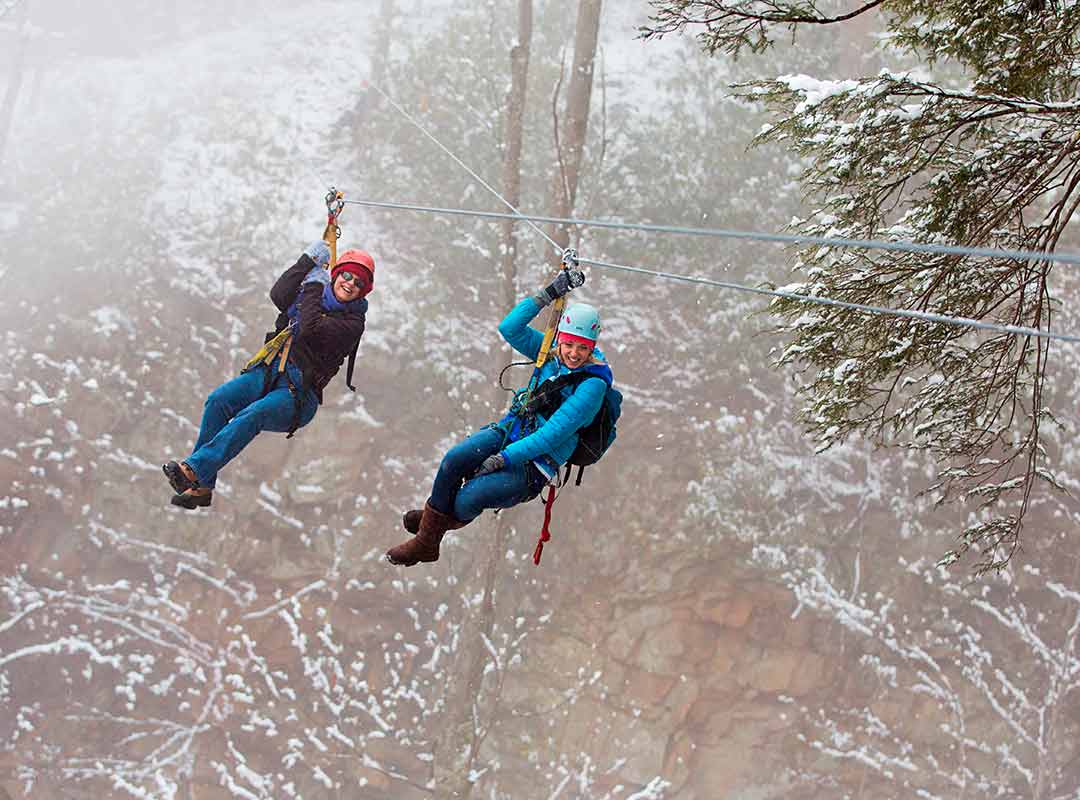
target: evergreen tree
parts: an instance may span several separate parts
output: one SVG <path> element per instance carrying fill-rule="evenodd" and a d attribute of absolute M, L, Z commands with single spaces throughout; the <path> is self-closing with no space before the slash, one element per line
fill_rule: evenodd
<path fill-rule="evenodd" d="M 646 38 L 695 27 L 705 51 L 735 54 L 768 50 L 775 38 L 834 24 L 842 35 L 855 20 L 879 13 L 887 31 L 882 40 L 892 58 L 918 66 L 841 80 L 819 80 L 791 74 L 741 85 L 739 94 L 768 103 L 777 118 L 754 141 L 782 142 L 808 158 L 802 180 L 813 210 L 791 224 L 799 233 L 1053 253 L 1068 238 L 1069 224 L 1080 201 L 1080 163 L 1076 147 L 1080 107 L 1076 100 L 1080 10 L 1074 3 L 1024 0 L 877 0 L 853 6 L 816 1 L 656 0 Z M 881 442 L 931 452 L 940 469 L 931 490 L 940 501 L 971 501 L 980 507 L 942 562 L 951 564 L 972 547 L 982 550 L 978 573 L 1005 565 L 1018 549 L 1024 521 L 1037 491 L 1060 486 L 1046 432 L 1056 421 L 1047 394 L 1056 345 L 1046 338 L 975 332 L 955 326 L 807 306 L 799 301 L 777 300 L 773 306 L 790 341 L 776 362 L 803 367 L 803 418 L 823 449 L 859 432 Z M 1007 259 L 892 251 L 804 247 L 794 263 L 806 276 L 788 290 L 858 303 L 930 312 L 1052 331 L 1071 277 L 1046 259 Z"/>

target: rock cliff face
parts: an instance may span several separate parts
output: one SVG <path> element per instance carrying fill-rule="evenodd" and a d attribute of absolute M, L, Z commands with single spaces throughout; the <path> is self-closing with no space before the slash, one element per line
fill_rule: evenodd
<path fill-rule="evenodd" d="M 506 691 L 516 700 L 557 699 L 575 675 L 566 673 L 566 666 L 586 663 L 601 677 L 566 713 L 557 712 L 565 749 L 592 753 L 598 761 L 628 759 L 609 783 L 629 782 L 645 786 L 656 775 L 669 782 L 669 797 L 694 798 L 783 796 L 793 722 L 789 706 L 780 696 L 800 701 L 841 681 L 836 653 L 830 653 L 824 626 L 807 613 L 791 616 L 796 603 L 788 589 L 729 563 L 708 563 L 684 567 L 670 574 L 672 564 L 656 560 L 648 566 L 669 577 L 646 593 L 631 580 L 608 578 L 588 587 L 554 627 L 533 643 L 521 678 L 512 680 Z"/>
<path fill-rule="evenodd" d="M 0 451 L 0 546 L 4 555 L 0 625 L 0 785 L 13 797 L 68 798 L 73 790 L 125 797 L 117 776 L 151 797 L 235 798 L 241 785 L 254 795 L 376 798 L 479 797 L 548 798 L 558 791 L 588 798 L 813 798 L 821 791 L 904 795 L 866 763 L 822 756 L 813 729 L 826 707 L 870 719 L 870 737 L 883 730 L 924 761 L 972 771 L 935 777 L 943 788 L 999 768 L 991 756 L 1017 726 L 1037 738 L 1041 718 L 1054 719 L 1041 750 L 1029 745 L 1018 762 L 1031 774 L 1053 774 L 1072 757 L 1080 720 L 1051 689 L 1065 679 L 1030 666 L 1037 641 L 1051 642 L 1052 663 L 1070 664 L 1072 601 L 1045 588 L 1072 585 L 1067 560 L 1014 578 L 1001 618 L 974 616 L 987 591 L 937 585 L 922 567 L 942 551 L 934 539 L 891 535 L 916 519 L 912 510 L 861 497 L 848 462 L 835 462 L 847 482 L 832 482 L 823 458 L 776 438 L 749 410 L 705 438 L 696 422 L 674 425 L 670 407 L 632 388 L 650 381 L 654 343 L 623 352 L 618 373 L 628 398 L 616 448 L 576 486 L 562 490 L 540 568 L 529 559 L 543 514 L 539 502 L 522 505 L 495 518 L 510 529 L 501 550 L 491 516 L 447 538 L 440 563 L 406 570 L 387 566 L 381 553 L 401 538 L 399 513 L 422 502 L 444 446 L 497 413 L 463 408 L 459 385 L 374 343 L 362 355 L 358 396 L 333 385 L 315 422 L 292 440 L 263 435 L 228 468 L 211 510 L 187 513 L 170 507 L 158 461 L 190 445 L 204 392 L 229 374 L 247 350 L 207 344 L 206 352 L 171 350 L 167 369 L 159 365 L 167 344 L 155 316 L 131 299 L 133 331 L 84 336 L 85 318 L 50 320 L 25 310 L 9 336 Z M 796 596 L 787 577 L 801 552 L 821 553 L 828 572 L 847 573 L 844 602 L 856 602 L 860 583 L 874 589 L 850 610 L 903 629 L 866 643 Z M 1007 696 L 987 695 L 997 678 L 978 678 L 971 663 L 1004 666 L 1037 711 L 1002 718 Z M 915 666 L 901 681 L 882 657 L 905 636 Z M 865 460 L 866 486 L 897 485 L 886 461 Z M 753 552 L 764 541 L 792 559 L 785 569 L 768 568 Z M 949 694 L 919 688 L 924 659 Z M 956 758 L 951 730 L 983 737 Z M 259 328 L 264 308 L 253 298 L 248 333 Z M 785 490 L 811 495 L 792 515 Z M 844 742 L 860 731 L 857 723 L 834 733 Z"/>
<path fill-rule="evenodd" d="M 73 779 L 71 763 L 92 754 L 129 765 L 153 764 L 153 749 L 110 744 L 67 720 L 75 708 L 100 717 L 100 732 L 163 719 L 190 732 L 187 773 L 175 777 L 199 798 L 232 797 L 217 750 L 241 753 L 248 768 L 265 774 L 310 736 L 331 749 L 329 782 L 354 797 L 431 797 L 429 783 L 453 768 L 456 754 L 432 749 L 453 704 L 474 702 L 486 735 L 474 743 L 478 794 L 487 785 L 517 798 L 547 797 L 552 783 L 536 781 L 537 763 L 564 764 L 588 776 L 586 796 L 622 797 L 664 783 L 664 798 L 779 797 L 791 748 L 792 719 L 781 696 L 798 700 L 844 680 L 822 624 L 795 609 L 791 592 L 747 565 L 746 552 L 702 560 L 687 550 L 685 535 L 653 541 L 628 518 L 606 511 L 601 519 L 629 533 L 601 532 L 591 499 L 619 492 L 617 470 L 593 469 L 588 490 L 556 504 L 556 535 L 539 570 L 526 560 L 540 517 L 539 503 L 514 511 L 511 547 L 495 585 L 493 648 L 503 660 L 465 700 L 458 691 L 483 589 L 479 568 L 491 556 L 492 525 L 484 522 L 448 538 L 442 563 L 424 569 L 396 570 L 380 560 L 382 549 L 400 536 L 396 510 L 412 504 L 394 489 L 393 466 L 381 470 L 351 449 L 358 439 L 393 464 L 386 428 L 358 426 L 351 441 L 338 441 L 331 423 L 301 433 L 302 449 L 267 436 L 238 461 L 210 513 L 181 513 L 161 505 L 166 493 L 154 466 L 112 456 L 165 435 L 159 422 L 148 417 L 112 438 L 79 437 L 85 469 L 51 472 L 44 443 L 45 478 L 28 488 L 25 468 L 17 480 L 28 502 L 2 537 L 9 564 L 25 565 L 22 582 L 8 582 L 9 620 L 41 598 L 53 611 L 33 625 L 6 625 L 1 633 L 4 653 L 56 642 L 62 628 L 81 641 L 148 666 L 145 678 L 133 682 L 63 646 L 45 660 L 24 658 L 6 672 L 12 707 L 38 707 L 31 734 L 11 740 L 4 785 L 13 796 L 62 797 Z M 28 792 L 16 778 L 38 746 L 53 754 Z M 22 422 L 44 438 L 58 408 L 25 410 Z M 309 797 L 334 796 L 319 779 L 293 777 Z M 94 431 L 98 405 L 90 403 L 79 429 Z M 385 502 L 352 501 L 358 484 Z M 15 444 L 24 455 L 34 455 L 26 429 Z M 172 671 L 174 655 L 197 666 Z M 353 524 L 341 526 L 343 509 L 353 514 Z M 379 389 L 365 399 L 378 410 Z M 512 645 L 514 628 L 529 634 Z M 621 453 L 634 452 L 629 434 Z"/>
<path fill-rule="evenodd" d="M 854 569 L 848 584 L 872 586 L 881 613 L 864 604 L 851 610 L 898 627 L 877 642 L 864 642 L 793 594 L 791 581 L 753 556 L 763 533 L 743 537 L 741 525 L 779 517 L 757 495 L 717 512 L 690 514 L 685 486 L 702 476 L 685 464 L 701 440 L 631 397 L 616 449 L 556 503 L 552 540 L 538 569 L 529 559 L 542 516 L 541 504 L 532 502 L 448 536 L 440 563 L 406 570 L 389 567 L 381 553 L 402 536 L 398 513 L 419 503 L 449 430 L 462 433 L 460 404 L 425 389 L 423 371 L 407 372 L 377 349 L 364 363 L 362 396 L 333 395 L 315 423 L 293 440 L 264 435 L 231 466 L 210 512 L 171 509 L 156 459 L 191 440 L 200 400 L 195 382 L 166 406 L 171 373 L 150 368 L 135 382 L 142 352 L 82 355 L 65 333 L 66 348 L 39 336 L 33 349 L 15 340 L 8 363 L 18 387 L 0 422 L 8 439 L 0 454 L 9 492 L 0 508 L 3 614 L 0 618 L 0 786 L 13 797 L 65 798 L 88 792 L 112 796 L 187 797 L 283 796 L 380 798 L 577 796 L 603 798 L 812 798 L 822 792 L 903 796 L 903 791 L 861 761 L 827 758 L 813 747 L 815 721 L 856 712 L 910 752 L 942 765 L 939 792 L 956 782 L 944 767 L 968 769 L 963 781 L 999 769 L 992 755 L 1016 730 L 1047 730 L 1045 747 L 1021 749 L 1020 763 L 1032 774 L 1059 775 L 1073 755 L 1080 728 L 1060 675 L 1041 672 L 1031 655 L 1041 640 L 1064 666 L 1076 662 L 1067 568 L 1027 572 L 968 596 L 962 587 L 940 590 L 917 565 L 940 552 L 937 543 L 863 534 L 898 524 L 893 514 L 834 503 L 831 528 L 803 518 L 786 524 L 790 554 L 819 547 L 833 569 Z M 791 469 L 765 464 L 752 443 L 768 441 L 766 425 L 733 432 L 725 453 L 746 474 Z M 1010 675 L 1037 713 L 1015 712 L 972 667 L 981 662 Z M 917 668 L 901 678 L 882 658 L 907 637 Z M 959 758 L 950 731 L 983 737 Z M 179 352 L 173 365 L 193 377 L 206 365 Z M 423 413 L 402 413 L 404 397 L 425 398 Z M 629 361 L 620 374 L 629 386 L 641 379 Z M 989 597 L 1001 615 L 974 616 Z M 508 526 L 505 548 L 497 549 L 497 523 Z M 861 732 L 856 724 L 835 734 L 844 742 Z M 103 391 L 79 391 L 95 375 Z M 798 469 L 818 463 L 805 453 Z"/>

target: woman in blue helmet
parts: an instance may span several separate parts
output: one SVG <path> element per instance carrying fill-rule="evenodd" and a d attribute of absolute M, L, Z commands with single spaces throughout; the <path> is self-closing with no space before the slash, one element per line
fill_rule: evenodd
<path fill-rule="evenodd" d="M 439 546 L 445 532 L 466 526 L 485 509 L 508 508 L 537 496 L 545 484 L 552 480 L 577 447 L 579 430 L 590 423 L 600 409 L 612 380 L 611 371 L 596 344 L 601 325 L 596 309 L 586 304 L 576 304 L 566 307 L 559 322 L 556 346 L 538 374 L 536 386 L 570 372 L 587 372 L 592 376 L 561 388 L 562 402 L 548 417 L 524 414 L 518 402 L 525 390 L 519 390 L 509 413 L 501 420 L 482 429 L 449 450 L 443 458 L 424 509 L 406 512 L 403 519 L 404 528 L 416 535 L 388 551 L 385 556 L 393 564 L 406 566 L 439 560 Z M 571 291 L 570 278 L 565 270 L 537 295 L 521 300 L 500 323 L 499 332 L 513 348 L 528 358 L 536 360 L 545 335 L 528 325 L 549 303 Z"/>

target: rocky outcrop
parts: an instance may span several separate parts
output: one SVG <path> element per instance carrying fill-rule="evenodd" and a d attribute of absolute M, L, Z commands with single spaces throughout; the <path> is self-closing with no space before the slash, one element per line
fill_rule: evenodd
<path fill-rule="evenodd" d="M 830 686 L 837 663 L 810 614 L 794 614 L 795 600 L 786 588 L 729 565 L 707 564 L 686 568 L 655 593 L 645 595 L 615 580 L 598 583 L 576 600 L 564 624 L 553 627 L 532 645 L 527 667 L 507 686 L 505 698 L 520 710 L 527 705 L 534 712 L 557 706 L 558 698 L 574 697 L 564 708 L 551 712 L 560 728 L 559 748 L 566 753 L 589 752 L 599 765 L 633 754 L 615 770 L 620 783 L 643 786 L 658 775 L 668 782 L 668 795 L 689 800 L 723 797 L 773 797 L 783 793 L 783 740 L 793 724 L 784 698 L 798 698 Z M 581 674 L 581 666 L 600 678 L 590 685 Z"/>

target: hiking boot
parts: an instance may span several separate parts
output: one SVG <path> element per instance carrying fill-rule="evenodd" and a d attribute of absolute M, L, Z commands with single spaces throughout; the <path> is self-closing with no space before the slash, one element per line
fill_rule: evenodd
<path fill-rule="evenodd" d="M 428 503 L 421 514 L 416 535 L 411 539 L 388 550 L 385 557 L 393 565 L 412 566 L 419 562 L 436 562 L 439 557 L 439 545 L 446 531 L 452 527 L 461 528 L 463 524 L 454 519 L 451 515 L 442 513 Z"/>
<path fill-rule="evenodd" d="M 161 467 L 172 488 L 177 495 L 183 495 L 187 490 L 192 489 L 199 488 L 198 481 L 188 477 L 184 469 L 185 465 L 175 461 L 168 461 Z M 190 466 L 186 468 L 190 471 Z"/>
<path fill-rule="evenodd" d="M 182 493 L 174 495 L 170 500 L 171 504 L 180 507 L 190 510 L 201 507 L 210 507 L 212 500 L 212 491 L 208 490 L 189 490 Z"/>
<path fill-rule="evenodd" d="M 414 509 L 404 513 L 402 520 L 403 528 L 407 531 L 414 534 L 418 532 L 423 511 L 419 509 Z M 457 530 L 465 526 L 469 523 L 459 521 L 455 518 L 447 528 L 447 531 Z"/>

